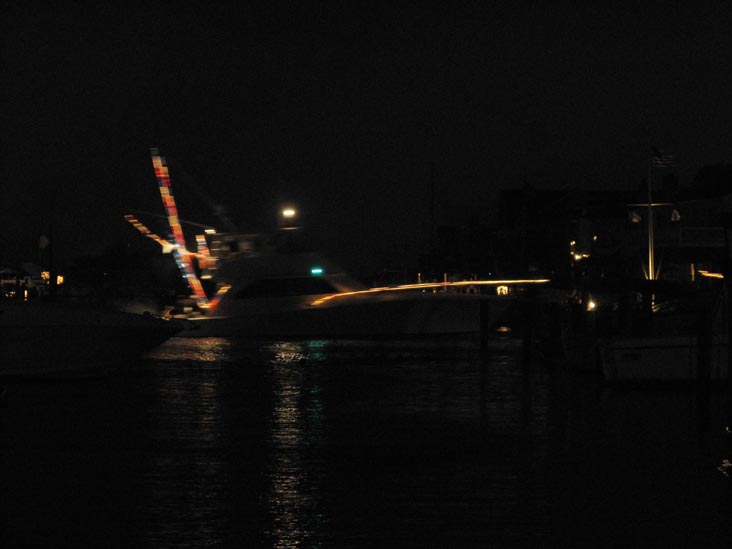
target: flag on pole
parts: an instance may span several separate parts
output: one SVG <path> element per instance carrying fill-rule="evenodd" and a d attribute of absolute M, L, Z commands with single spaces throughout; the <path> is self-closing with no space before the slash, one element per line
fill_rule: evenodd
<path fill-rule="evenodd" d="M 674 156 L 669 154 L 665 154 L 657 148 L 652 148 L 651 163 L 652 167 L 657 168 L 670 168 L 676 166 L 676 162 Z"/>

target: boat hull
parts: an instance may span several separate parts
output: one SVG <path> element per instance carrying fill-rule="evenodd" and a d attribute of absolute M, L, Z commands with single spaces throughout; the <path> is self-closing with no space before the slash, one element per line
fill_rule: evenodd
<path fill-rule="evenodd" d="M 512 304 L 509 298 L 493 298 L 482 296 L 450 295 L 441 296 L 431 294 L 427 296 L 403 297 L 392 299 L 366 300 L 358 299 L 322 306 L 308 306 L 287 310 L 264 311 L 260 309 L 248 314 L 244 312 L 229 316 L 213 316 L 192 318 L 190 324 L 178 337 L 207 337 L 211 336 L 258 337 L 376 337 L 421 336 L 480 333 L 482 327 L 486 328 L 496 323 Z"/>
<path fill-rule="evenodd" d="M 0 314 L 0 376 L 29 376 L 55 374 L 64 375 L 90 375 L 101 373 L 140 357 L 180 331 L 181 325 L 176 322 L 169 322 L 147 315 L 138 315 L 76 307 L 50 305 L 20 304 L 1 307 Z"/>
<path fill-rule="evenodd" d="M 709 362 L 708 373 L 700 370 L 700 350 L 697 338 L 693 336 L 673 336 L 675 337 L 637 338 L 618 338 L 600 343 L 600 357 L 603 376 L 607 381 L 634 382 L 686 382 L 707 379 L 715 381 L 729 378 L 728 365 L 728 346 L 725 340 L 719 337 L 714 338 L 708 349 Z"/>

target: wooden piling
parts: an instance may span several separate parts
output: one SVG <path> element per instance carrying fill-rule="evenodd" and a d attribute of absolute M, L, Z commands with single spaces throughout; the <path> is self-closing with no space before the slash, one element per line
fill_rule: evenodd
<path fill-rule="evenodd" d="M 488 347 L 492 326 L 490 320 L 490 301 L 486 299 L 480 299 L 480 342 L 481 350 L 485 351 Z"/>
<path fill-rule="evenodd" d="M 713 341 L 711 316 L 707 307 L 702 307 L 699 315 L 698 336 L 696 381 L 701 385 L 708 385 L 711 379 L 711 349 Z"/>

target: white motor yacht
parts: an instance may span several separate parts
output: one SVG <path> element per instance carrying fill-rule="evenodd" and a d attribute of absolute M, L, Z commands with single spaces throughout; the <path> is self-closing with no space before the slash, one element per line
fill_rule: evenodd
<path fill-rule="evenodd" d="M 217 278 L 227 291 L 214 307 L 204 308 L 188 317 L 187 328 L 179 335 L 183 337 L 216 336 L 258 336 L 355 337 L 378 336 L 411 336 L 476 333 L 496 322 L 512 303 L 512 296 L 481 295 L 476 284 L 458 285 L 454 283 L 417 284 L 367 289 L 333 263 L 325 260 L 316 253 L 292 245 L 296 232 L 288 231 L 274 237 L 275 244 L 254 253 L 242 253 L 224 263 L 217 272 Z"/>
<path fill-rule="evenodd" d="M 280 229 L 272 234 L 256 234 L 218 233 L 214 228 L 192 223 L 205 230 L 196 236 L 197 251 L 189 251 L 173 196 L 167 164 L 157 149 L 151 149 L 152 159 L 170 232 L 166 239 L 154 234 L 134 216 L 129 214 L 124 217 L 143 234 L 160 244 L 164 253 L 172 253 L 191 291 L 192 308 L 185 317 L 190 321 L 180 335 L 186 337 L 206 336 L 341 337 L 457 334 L 478 332 L 491 326 L 508 308 L 512 300 L 511 295 L 481 294 L 480 285 L 500 285 L 500 281 L 468 281 L 405 285 L 386 288 L 366 288 L 332 263 L 323 259 L 310 249 L 294 208 L 283 208 Z"/>

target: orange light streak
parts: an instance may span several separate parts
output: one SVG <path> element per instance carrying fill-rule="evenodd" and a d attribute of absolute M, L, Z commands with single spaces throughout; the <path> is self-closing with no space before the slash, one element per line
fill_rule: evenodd
<path fill-rule="evenodd" d="M 703 276 L 706 277 L 711 278 L 724 279 L 724 275 L 721 273 L 712 272 L 704 270 L 698 270 L 697 272 Z"/>
<path fill-rule="evenodd" d="M 208 268 L 211 256 L 205 237 L 206 236 L 202 234 L 196 235 L 197 251 L 196 257 L 198 258 L 199 265 L 202 270 L 206 270 Z"/>
<path fill-rule="evenodd" d="M 140 232 L 144 235 L 153 240 L 162 246 L 163 250 L 167 253 L 172 249 L 172 245 L 170 243 L 151 231 L 143 224 L 132 215 L 128 214 L 123 217 L 136 228 Z"/>
<path fill-rule="evenodd" d="M 230 289 L 232 285 L 224 285 L 219 288 L 213 298 L 204 305 L 200 305 L 204 309 L 214 309 L 218 305 L 220 301 L 223 297 Z"/>
<path fill-rule="evenodd" d="M 515 280 L 473 280 L 450 282 L 405 284 L 397 286 L 372 288 L 367 290 L 363 290 L 331 294 L 323 297 L 312 302 L 311 305 L 316 306 L 336 298 L 358 295 L 364 295 L 376 293 L 390 292 L 421 289 L 432 289 L 450 287 L 459 287 L 489 285 L 530 284 L 541 284 L 550 282 L 550 279 L 517 279 Z"/>

